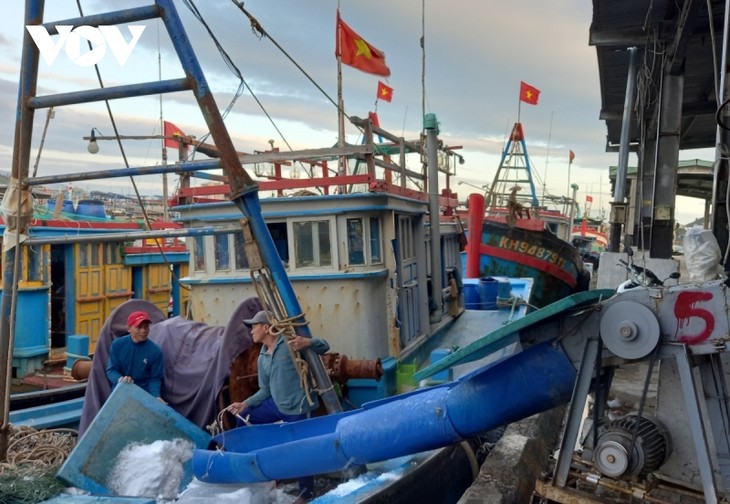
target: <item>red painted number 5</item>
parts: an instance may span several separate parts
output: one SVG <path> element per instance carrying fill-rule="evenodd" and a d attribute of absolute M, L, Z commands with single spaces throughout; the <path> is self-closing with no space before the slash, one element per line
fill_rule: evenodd
<path fill-rule="evenodd" d="M 679 293 L 673 310 L 678 322 L 678 328 L 682 327 L 689 322 L 690 318 L 694 317 L 702 319 L 705 324 L 705 329 L 700 333 L 696 335 L 679 335 L 679 341 L 688 344 L 696 344 L 706 340 L 710 335 L 714 329 L 715 322 L 713 314 L 709 311 L 705 309 L 695 307 L 695 303 L 712 300 L 713 295 L 709 292 L 686 291 Z"/>

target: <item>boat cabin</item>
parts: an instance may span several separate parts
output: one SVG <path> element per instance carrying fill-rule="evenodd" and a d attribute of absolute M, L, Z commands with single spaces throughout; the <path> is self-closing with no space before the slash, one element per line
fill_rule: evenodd
<path fill-rule="evenodd" d="M 13 353 L 13 378 L 22 379 L 30 374 L 41 372 L 52 362 L 66 363 L 67 372 L 76 360 L 93 354 L 100 330 L 113 309 L 132 298 L 149 300 L 167 314 L 171 307 L 176 315 L 188 297 L 175 280 L 187 274 L 189 254 L 183 242 L 177 239 L 160 239 L 159 246 L 155 239 L 137 240 L 125 238 L 123 234 L 143 230 L 142 223 L 135 221 L 110 220 L 83 214 L 70 215 L 74 205 L 69 201 L 63 212 L 55 214 L 39 205 L 29 228 L 29 246 L 23 248 L 17 284 L 17 312 Z M 157 227 L 180 225 L 157 223 Z M 0 220 L 0 230 L 6 227 Z M 4 263 L 0 271 L 5 272 Z"/>
<path fill-rule="evenodd" d="M 431 323 L 439 324 L 448 314 L 452 295 L 449 279 L 461 275 L 459 236 L 454 220 L 439 222 L 440 240 L 442 301 L 437 302 L 431 292 L 430 227 L 427 202 L 383 192 L 365 192 L 337 195 L 270 197 L 261 199 L 262 213 L 313 334 L 326 339 L 339 352 L 358 359 L 405 355 L 412 344 L 432 333 Z M 194 228 L 217 224 L 226 226 L 229 231 L 213 235 L 188 237 L 191 256 L 189 275 L 180 281 L 190 288 L 190 308 L 195 319 L 211 325 L 225 325 L 236 306 L 244 299 L 257 296 L 244 251 L 242 231 L 234 229 L 240 219 L 240 213 L 231 202 L 207 202 L 176 207 L 182 225 Z"/>

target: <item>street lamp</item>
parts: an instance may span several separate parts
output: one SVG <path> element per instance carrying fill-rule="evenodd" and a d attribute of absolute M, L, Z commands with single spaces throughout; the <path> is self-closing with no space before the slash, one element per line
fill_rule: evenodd
<path fill-rule="evenodd" d="M 99 152 L 99 148 L 96 137 L 95 132 L 96 128 L 92 128 L 89 143 L 87 147 L 88 152 L 92 154 L 95 154 Z"/>

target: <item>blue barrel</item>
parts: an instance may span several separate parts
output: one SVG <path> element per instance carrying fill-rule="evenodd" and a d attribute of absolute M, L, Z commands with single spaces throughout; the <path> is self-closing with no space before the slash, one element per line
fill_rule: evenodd
<path fill-rule="evenodd" d="M 490 277 L 482 277 L 479 281 L 479 296 L 482 310 L 497 310 L 497 301 L 498 287 L 499 283 L 497 279 Z"/>
<path fill-rule="evenodd" d="M 508 278 L 504 277 L 500 277 L 498 280 L 498 291 L 497 295 L 498 299 L 502 299 L 505 300 L 511 298 L 511 286 Z"/>
<path fill-rule="evenodd" d="M 61 211 L 66 213 L 75 214 L 75 209 L 72 200 L 64 200 L 62 203 Z M 50 212 L 54 212 L 56 201 L 52 199 L 49 200 L 47 205 Z"/>
<path fill-rule="evenodd" d="M 463 287 L 464 301 L 464 305 L 466 309 L 476 310 L 481 309 L 481 304 L 479 292 L 478 285 L 477 283 L 467 283 L 466 278 Z"/>
<path fill-rule="evenodd" d="M 19 359 L 25 359 L 42 355 L 47 355 L 49 351 L 49 299 L 50 293 L 47 285 L 36 287 L 19 288 L 17 295 L 17 312 L 16 317 L 24 323 L 16 325 L 14 337 L 13 357 Z"/>
<path fill-rule="evenodd" d="M 106 219 L 106 214 L 104 202 L 100 200 L 81 200 L 77 203 L 76 214 L 81 217 L 92 217 Z"/>

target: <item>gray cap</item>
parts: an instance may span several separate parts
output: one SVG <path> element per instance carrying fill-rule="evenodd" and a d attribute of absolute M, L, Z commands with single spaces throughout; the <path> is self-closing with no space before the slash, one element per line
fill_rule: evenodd
<path fill-rule="evenodd" d="M 245 325 L 250 326 L 257 324 L 269 324 L 268 316 L 265 310 L 257 312 L 253 318 L 249 319 L 244 319 L 243 321 Z"/>

